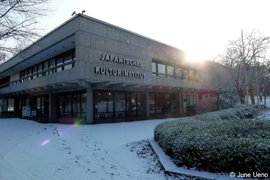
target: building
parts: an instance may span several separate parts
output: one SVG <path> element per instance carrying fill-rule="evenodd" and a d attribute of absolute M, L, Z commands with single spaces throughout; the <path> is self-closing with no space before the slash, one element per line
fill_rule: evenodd
<path fill-rule="evenodd" d="M 121 28 L 84 15 L 78 14 L 40 39 L 36 42 L 0 66 L 0 99 L 1 114 L 13 115 L 18 117 L 25 116 L 32 116 L 39 121 L 48 122 L 72 123 L 76 120 L 82 120 L 86 123 L 99 123 L 169 117 L 176 117 L 186 115 L 189 108 L 196 103 L 196 92 L 200 85 L 196 69 L 184 64 L 184 53 L 180 50 Z"/>
<path fill-rule="evenodd" d="M 210 61 L 205 61 L 198 64 L 197 65 L 201 84 L 201 88 L 198 92 L 198 101 L 197 105 L 198 113 L 202 113 L 210 111 L 214 111 L 219 109 L 223 109 L 233 107 L 238 100 L 237 93 L 235 86 L 235 80 L 234 78 L 235 72 L 231 69 L 223 65 L 216 62 Z"/>

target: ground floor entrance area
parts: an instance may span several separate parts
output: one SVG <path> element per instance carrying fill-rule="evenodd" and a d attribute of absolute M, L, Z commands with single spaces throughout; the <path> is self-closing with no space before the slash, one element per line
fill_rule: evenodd
<path fill-rule="evenodd" d="M 187 115 L 189 107 L 195 107 L 196 103 L 196 96 L 195 92 L 173 91 L 156 91 L 152 90 L 136 91 L 111 90 L 99 89 L 83 89 L 75 92 L 70 91 L 60 92 L 50 92 L 42 94 L 26 94 L 9 97 L 4 97 L 0 99 L 0 111 L 2 118 L 5 113 L 8 116 L 28 118 L 47 123 L 73 123 L 77 122 L 86 123 L 104 123 L 119 122 L 137 120 L 161 118 L 176 117 Z"/>

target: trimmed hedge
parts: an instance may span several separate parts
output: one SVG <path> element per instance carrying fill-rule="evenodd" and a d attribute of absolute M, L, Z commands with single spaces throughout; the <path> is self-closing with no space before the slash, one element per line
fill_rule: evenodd
<path fill-rule="evenodd" d="M 157 142 L 170 157 L 171 157 L 177 166 L 185 166 L 191 168 L 195 168 L 212 172 L 258 172 L 265 173 L 270 172 L 270 121 L 265 121 L 245 119 L 240 119 L 245 117 L 245 112 L 257 112 L 251 108 L 237 108 L 235 109 L 231 109 L 219 111 L 215 113 L 208 113 L 192 117 L 182 118 L 178 120 L 162 123 L 155 128 L 154 137 Z"/>

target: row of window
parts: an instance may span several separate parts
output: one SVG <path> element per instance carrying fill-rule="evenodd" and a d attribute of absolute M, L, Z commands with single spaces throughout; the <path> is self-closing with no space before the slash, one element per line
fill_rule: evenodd
<path fill-rule="evenodd" d="M 58 72 L 70 69 L 75 67 L 75 49 L 73 49 L 69 51 L 56 56 L 48 60 L 42 62 L 36 65 L 30 67 L 20 72 L 20 82 L 24 82 L 25 80 L 29 80 L 38 78 L 44 76 Z"/>
<path fill-rule="evenodd" d="M 10 80 L 10 76 L 7 77 L 0 80 L 0 87 L 2 88 L 3 87 L 7 87 L 9 84 Z"/>
<path fill-rule="evenodd" d="M 166 64 L 156 61 L 152 61 L 152 75 L 155 76 L 163 77 L 172 78 L 183 80 L 198 80 L 197 73 L 197 71 L 192 69 L 183 68 Z"/>
<path fill-rule="evenodd" d="M 94 116 L 95 120 L 104 119 L 113 119 L 118 118 L 116 119 L 129 118 L 136 118 L 142 116 L 143 112 L 142 103 L 143 105 L 143 94 L 138 92 L 129 92 L 107 91 L 95 91 L 94 94 Z"/>

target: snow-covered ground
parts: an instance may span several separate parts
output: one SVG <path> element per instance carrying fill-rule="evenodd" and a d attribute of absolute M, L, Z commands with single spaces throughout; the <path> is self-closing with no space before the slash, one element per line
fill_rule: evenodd
<path fill-rule="evenodd" d="M 80 125 L 42 124 L 32 121 L 12 118 L 14 119 L 0 119 L 0 180 L 84 180 L 88 179 L 101 180 L 142 180 L 187 179 L 187 177 L 165 174 L 152 151 L 146 139 L 152 139 L 154 127 L 160 123 L 171 119 L 161 120 L 151 120 L 134 122 L 91 125 Z M 263 113 L 263 119 L 270 119 L 270 111 Z"/>
<path fill-rule="evenodd" d="M 141 180 L 152 179 L 157 180 L 162 179 L 175 179 L 176 177 L 169 176 L 159 169 L 157 161 L 153 164 L 153 158 L 142 150 L 140 144 L 138 147 L 135 142 L 144 142 L 142 140 L 149 138 L 153 138 L 153 130 L 155 126 L 166 120 L 152 120 L 135 122 L 93 125 L 78 125 L 40 124 L 33 121 L 17 119 L 0 119 L 0 180 L 7 180 L 73 180 L 84 180 L 88 179 L 101 180 L 108 180 L 112 179 L 119 180 L 127 180 L 132 179 Z"/>
<path fill-rule="evenodd" d="M 270 96 L 267 96 L 266 99 L 266 107 L 270 108 Z M 257 105 L 258 100 L 257 96 L 253 97 L 255 98 L 255 102 Z M 248 99 L 249 104 L 251 104 L 251 100 L 250 95 Z M 263 100 L 259 103 L 262 105 L 264 104 L 264 99 L 261 99 Z"/>

